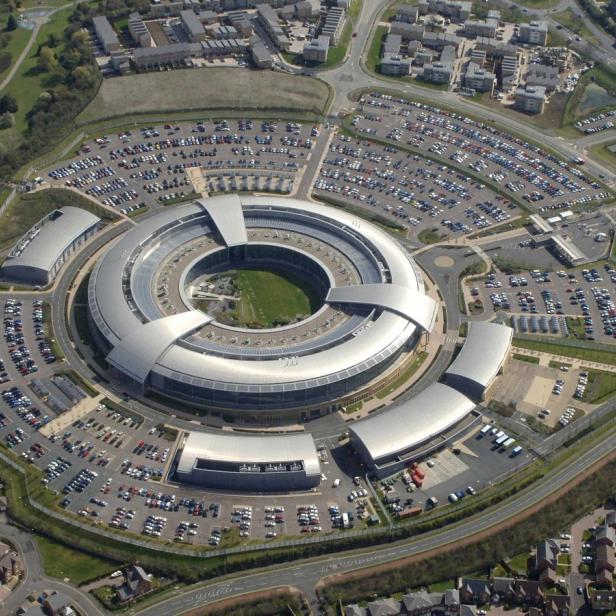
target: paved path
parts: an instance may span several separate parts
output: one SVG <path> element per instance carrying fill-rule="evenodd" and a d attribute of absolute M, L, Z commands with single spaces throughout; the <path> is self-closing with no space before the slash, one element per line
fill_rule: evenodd
<path fill-rule="evenodd" d="M 14 612 L 19 606 L 31 593 L 47 589 L 61 592 L 69 596 L 80 612 L 89 616 L 103 616 L 104 612 L 90 597 L 71 585 L 45 575 L 43 569 L 41 556 L 31 535 L 7 523 L 3 515 L 0 519 L 0 536 L 8 539 L 17 547 L 25 567 L 25 576 L 21 584 L 9 595 L 0 612 L 6 614 Z"/>

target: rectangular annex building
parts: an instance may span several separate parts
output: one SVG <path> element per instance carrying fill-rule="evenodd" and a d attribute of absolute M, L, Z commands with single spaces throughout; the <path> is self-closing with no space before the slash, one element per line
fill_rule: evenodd
<path fill-rule="evenodd" d="M 68 256 L 97 231 L 101 219 L 88 211 L 74 207 L 64 207 L 53 211 L 30 229 L 13 248 L 4 263 L 1 272 L 3 277 L 33 285 L 47 285 L 52 282 Z"/>
<path fill-rule="evenodd" d="M 312 436 L 307 433 L 270 436 L 264 435 L 242 435 L 223 433 L 191 432 L 184 443 L 176 471 L 177 480 L 220 489 L 251 491 L 274 491 L 307 490 L 316 486 L 320 483 L 321 470 L 315 445 Z"/>

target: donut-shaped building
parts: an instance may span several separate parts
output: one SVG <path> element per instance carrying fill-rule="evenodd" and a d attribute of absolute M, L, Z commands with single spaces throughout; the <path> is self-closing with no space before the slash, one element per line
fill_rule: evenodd
<path fill-rule="evenodd" d="M 336 408 L 335 401 L 377 379 L 404 351 L 413 347 L 423 332 L 433 329 L 438 305 L 425 292 L 423 278 L 411 258 L 395 240 L 374 225 L 338 209 L 294 199 L 229 195 L 205 199 L 167 210 L 140 223 L 107 249 L 90 276 L 88 296 L 90 326 L 114 373 L 147 391 L 199 407 L 235 411 L 262 417 L 264 412 L 293 414 L 305 419 Z M 205 275 L 223 270 L 261 267 L 283 269 L 310 283 L 321 299 L 312 314 L 277 327 L 257 329 L 231 324 L 194 307 Z"/>

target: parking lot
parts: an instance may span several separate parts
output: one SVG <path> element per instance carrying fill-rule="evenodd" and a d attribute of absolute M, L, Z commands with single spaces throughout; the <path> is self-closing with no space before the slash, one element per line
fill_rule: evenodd
<path fill-rule="evenodd" d="M 526 333 L 547 333 L 603 342 L 613 342 L 616 338 L 616 308 L 613 301 L 616 291 L 616 269 L 607 262 L 603 267 L 577 268 L 573 270 L 558 270 L 554 272 L 535 270 L 509 276 L 500 272 L 487 276 L 483 282 L 473 281 L 470 294 L 481 299 L 485 306 L 498 310 L 509 310 L 514 317 L 512 323 L 519 332 Z M 558 322 L 558 329 L 551 330 L 554 322 Z M 547 317 L 542 323 L 542 317 Z"/>
<path fill-rule="evenodd" d="M 608 195 L 605 189 L 584 174 L 576 163 L 561 160 L 537 145 L 528 143 L 508 133 L 478 121 L 438 108 L 376 92 L 364 95 L 360 101 L 360 109 L 353 119 L 353 127 L 368 138 L 372 136 L 409 146 L 445 161 L 452 161 L 459 167 L 468 168 L 470 172 L 498 184 L 540 211 L 557 210 L 604 200 Z"/>
<path fill-rule="evenodd" d="M 393 218 L 416 234 L 436 228 L 435 233 L 442 238 L 462 235 L 506 221 L 519 213 L 519 207 L 473 179 L 446 166 L 425 158 L 402 151 L 393 146 L 384 146 L 367 141 L 353 139 L 345 135 L 339 135 L 333 139 L 321 167 L 319 176 L 314 186 L 315 194 L 327 198 L 333 198 L 363 205 Z"/>
<path fill-rule="evenodd" d="M 43 174 L 53 185 L 68 186 L 81 190 L 104 204 L 128 213 L 145 206 L 165 205 L 185 199 L 194 191 L 186 169 L 200 168 L 205 175 L 216 173 L 246 178 L 246 186 L 266 190 L 279 173 L 292 177 L 305 163 L 319 129 L 316 125 L 287 122 L 240 120 L 222 121 L 158 126 L 103 136 L 82 146 L 79 155 L 47 170 Z M 272 185 L 273 190 L 288 190 L 289 186 L 286 181 L 282 186 Z M 213 184 L 208 188 L 222 190 L 219 186 Z M 242 190 L 241 185 L 228 190 Z"/>
<path fill-rule="evenodd" d="M 393 478 L 381 482 L 381 486 L 395 494 L 389 498 L 393 500 L 392 509 L 405 506 L 426 508 L 429 499 L 435 498 L 440 505 L 463 498 L 471 498 L 479 491 L 501 480 L 504 476 L 527 463 L 531 454 L 524 450 L 520 455 L 512 455 L 513 445 L 505 449 L 495 445 L 498 428 L 493 427 L 494 434 L 482 434 L 479 429 L 459 443 L 455 443 L 453 447 L 445 449 L 432 456 L 428 461 L 419 464 L 419 469 L 424 476 L 421 487 L 415 488 L 404 472 Z M 454 500 L 449 498 L 451 494 L 458 494 Z M 400 498 L 396 506 L 396 495 Z"/>

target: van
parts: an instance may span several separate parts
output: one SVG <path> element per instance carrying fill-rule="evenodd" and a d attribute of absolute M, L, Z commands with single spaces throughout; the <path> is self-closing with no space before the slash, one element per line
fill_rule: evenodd
<path fill-rule="evenodd" d="M 519 446 L 514 447 L 511 453 L 511 457 L 514 457 L 518 455 L 523 451 L 522 447 L 518 445 Z"/>
<path fill-rule="evenodd" d="M 438 499 L 436 497 L 432 496 L 427 501 L 427 505 L 431 507 L 436 507 L 438 503 Z"/>
<path fill-rule="evenodd" d="M 491 426 L 490 425 L 486 425 L 480 430 L 480 434 L 483 436 L 484 436 L 491 430 Z"/>
<path fill-rule="evenodd" d="M 340 484 L 340 479 L 338 478 L 334 480 L 332 488 L 337 488 Z"/>

